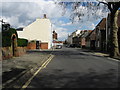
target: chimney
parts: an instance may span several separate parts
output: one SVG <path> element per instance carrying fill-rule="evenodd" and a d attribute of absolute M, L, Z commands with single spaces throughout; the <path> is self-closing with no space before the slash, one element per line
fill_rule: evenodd
<path fill-rule="evenodd" d="M 47 14 L 44 14 L 44 18 L 47 18 L 46 15 Z"/>

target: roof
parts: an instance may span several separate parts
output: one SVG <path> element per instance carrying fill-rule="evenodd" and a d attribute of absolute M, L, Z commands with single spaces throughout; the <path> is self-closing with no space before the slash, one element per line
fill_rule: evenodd
<path fill-rule="evenodd" d="M 19 31 L 23 31 L 23 28 L 18 28 L 15 30 Z"/>
<path fill-rule="evenodd" d="M 91 32 L 85 37 L 88 37 L 96 30 L 91 30 Z"/>
<path fill-rule="evenodd" d="M 106 26 L 106 18 L 103 18 L 99 23 L 97 26 L 98 28 L 98 25 L 100 30 L 105 30 Z"/>
<path fill-rule="evenodd" d="M 90 33 L 94 30 L 84 30 L 84 33 L 80 36 L 83 37 L 87 37 L 89 34 Z"/>

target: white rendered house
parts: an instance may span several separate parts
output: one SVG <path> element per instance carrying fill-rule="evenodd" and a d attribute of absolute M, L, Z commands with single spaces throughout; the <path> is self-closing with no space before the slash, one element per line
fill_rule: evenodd
<path fill-rule="evenodd" d="M 39 41 L 41 46 L 39 47 L 45 49 L 50 49 L 52 45 L 52 25 L 49 19 L 46 18 L 46 15 L 44 15 L 44 18 L 40 19 L 36 19 L 36 21 L 35 21 L 29 25 L 24 28 L 23 27 L 23 31 L 17 31 L 19 39 L 20 38 L 24 38 L 29 40 L 30 41 L 34 40 Z"/>

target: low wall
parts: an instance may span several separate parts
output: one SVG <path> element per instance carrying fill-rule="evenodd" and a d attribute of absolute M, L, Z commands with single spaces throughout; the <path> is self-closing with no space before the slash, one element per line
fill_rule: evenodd
<path fill-rule="evenodd" d="M 27 47 L 28 50 L 32 50 L 36 49 L 36 43 L 34 42 L 32 42 L 28 44 Z"/>
<path fill-rule="evenodd" d="M 26 47 L 17 47 L 17 51 L 15 53 L 16 58 L 18 56 L 24 55 L 26 52 Z"/>
<path fill-rule="evenodd" d="M 2 60 L 9 59 L 13 57 L 13 55 L 12 48 L 10 47 L 2 47 Z M 17 47 L 17 51 L 16 49 L 15 54 L 14 56 L 17 57 L 22 55 L 26 53 L 26 47 Z"/>
<path fill-rule="evenodd" d="M 6 59 L 12 58 L 13 54 L 12 56 L 12 48 L 10 47 L 2 47 L 2 58 L 3 60 Z"/>

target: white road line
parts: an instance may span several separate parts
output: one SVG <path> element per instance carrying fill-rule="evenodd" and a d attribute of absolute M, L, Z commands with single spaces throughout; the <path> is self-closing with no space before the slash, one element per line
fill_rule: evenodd
<path fill-rule="evenodd" d="M 46 63 L 43 67 L 43 68 L 47 68 L 46 67 L 52 59 L 54 57 L 53 54 L 47 63 L 46 61 Z"/>
<path fill-rule="evenodd" d="M 42 65 L 33 75 L 22 87 L 21 90 L 24 90 L 26 87 L 27 89 L 27 87 L 30 83 L 31 81 L 38 73 L 39 72 L 48 65 L 49 62 L 53 59 L 54 55 L 50 55 L 52 56 L 46 61 L 42 64 Z"/>

